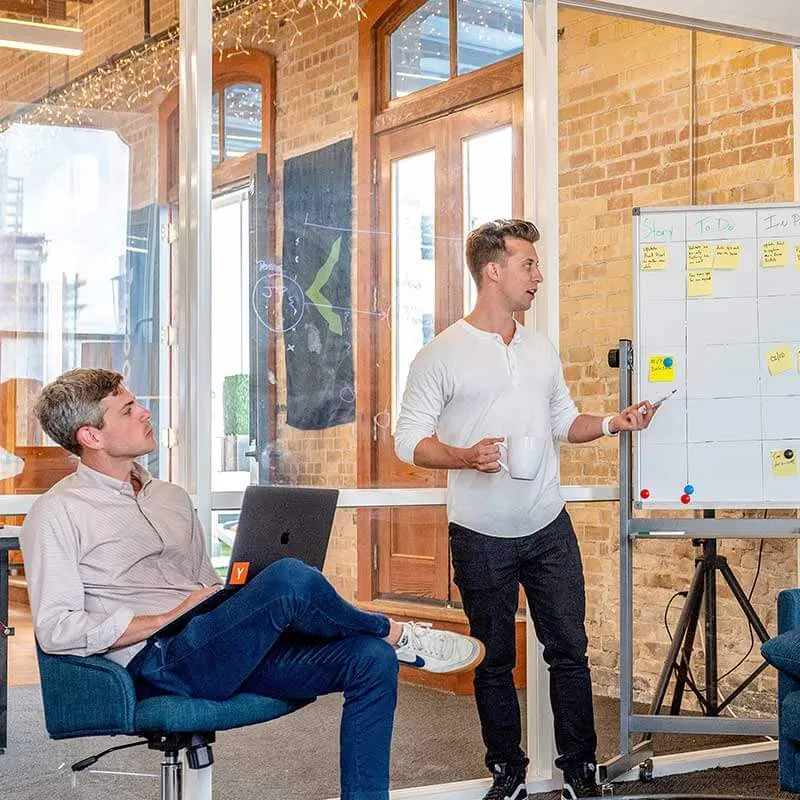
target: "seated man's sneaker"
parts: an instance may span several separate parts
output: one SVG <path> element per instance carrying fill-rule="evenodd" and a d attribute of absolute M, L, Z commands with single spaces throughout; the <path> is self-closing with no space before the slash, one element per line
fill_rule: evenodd
<path fill-rule="evenodd" d="M 523 800 L 527 799 L 526 776 L 525 769 L 513 764 L 494 764 L 493 771 L 493 785 L 482 800 Z"/>
<path fill-rule="evenodd" d="M 596 765 L 591 762 L 564 767 L 561 800 L 574 800 L 578 798 L 602 796 L 601 788 L 596 781 Z"/>
<path fill-rule="evenodd" d="M 404 629 L 397 646 L 397 657 L 401 663 L 435 673 L 457 673 L 475 666 L 481 662 L 485 653 L 484 645 L 475 638 L 447 631 L 433 629 L 429 623 L 406 622 L 402 624 Z"/>

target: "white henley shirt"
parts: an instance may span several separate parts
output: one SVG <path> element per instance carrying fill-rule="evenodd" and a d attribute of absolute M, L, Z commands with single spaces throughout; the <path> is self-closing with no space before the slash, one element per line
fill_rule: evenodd
<path fill-rule="evenodd" d="M 404 462 L 413 463 L 414 450 L 422 439 L 435 435 L 443 444 L 468 449 L 485 437 L 523 435 L 543 438 L 543 462 L 534 480 L 512 479 L 507 472 L 483 473 L 473 469 L 448 470 L 447 508 L 449 521 L 480 533 L 500 537 L 519 537 L 539 531 L 555 519 L 563 507 L 554 439 L 566 441 L 570 427 L 579 414 L 565 384 L 559 356 L 547 337 L 518 324 L 509 346 L 500 335 L 480 330 L 462 319 L 443 331 L 418 353 L 410 368 L 395 435 L 395 452 Z"/>

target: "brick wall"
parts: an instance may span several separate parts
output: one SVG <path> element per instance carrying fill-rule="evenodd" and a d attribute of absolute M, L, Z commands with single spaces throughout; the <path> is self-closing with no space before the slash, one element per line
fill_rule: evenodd
<path fill-rule="evenodd" d="M 791 60 L 787 49 L 706 34 L 690 35 L 687 31 L 563 9 L 558 23 L 564 30 L 559 52 L 561 350 L 570 387 L 582 409 L 598 413 L 616 408 L 617 373 L 606 366 L 606 350 L 632 331 L 630 210 L 635 206 L 792 200 Z M 315 24 L 309 12 L 297 21 L 301 35 L 266 46 L 277 58 L 277 250 L 280 254 L 282 160 L 352 135 L 355 130 L 357 49 L 356 25 L 350 17 Z M 138 41 L 142 35 L 141 1 L 107 0 L 83 8 L 89 44 L 87 54 L 77 60 L 0 50 L 0 102 L 27 103 Z M 581 542 L 587 578 L 588 620 L 596 692 L 609 695 L 617 694 L 618 511 L 613 503 L 572 505 L 571 509 Z M 674 593 L 686 588 L 694 566 L 690 542 L 659 541 L 636 544 L 635 668 L 637 697 L 648 698 L 660 670 L 668 643 L 662 617 Z M 309 484 L 355 486 L 355 431 L 352 425 L 321 432 L 301 432 L 286 427 L 283 363 L 278 359 L 279 442 L 287 481 Z M 114 123 L 132 149 L 135 204 L 153 201 L 158 94 Z M 781 587 L 795 584 L 795 543 L 769 540 L 764 545 L 753 601 L 766 623 L 774 630 L 774 596 Z M 618 470 L 614 442 L 564 449 L 564 483 L 614 484 Z M 352 511 L 338 512 L 327 570 L 340 590 L 352 598 L 355 585 L 355 523 Z M 724 590 L 719 603 L 721 670 L 734 666 L 750 644 L 747 628 Z M 722 542 L 720 547 L 748 592 L 756 574 L 758 542 Z M 774 705 L 774 682 L 768 672 L 738 704 L 770 711 Z M 174 0 L 152 0 L 153 32 L 175 23 Z M 674 627 L 681 599 L 673 601 L 668 620 Z M 689 125 L 694 97 L 694 125 Z"/>
<path fill-rule="evenodd" d="M 619 375 L 606 364 L 606 350 L 633 334 L 631 209 L 640 206 L 792 201 L 791 63 L 789 49 L 707 34 L 691 35 L 688 31 L 570 10 L 560 11 L 559 73 L 561 348 L 567 378 L 581 409 L 603 413 L 615 409 Z M 636 698 L 650 699 L 669 645 L 662 619 L 673 594 L 687 588 L 695 565 L 690 541 L 638 541 L 635 551 L 634 662 Z M 612 504 L 584 504 L 572 509 L 581 541 L 587 579 L 588 620 L 595 687 L 599 694 L 617 694 L 618 619 L 607 610 L 618 609 L 618 511 Z M 761 569 L 752 600 L 763 621 L 774 630 L 774 597 L 781 588 L 795 584 L 795 542 L 768 540 L 763 547 Z M 602 440 L 594 445 L 562 448 L 564 483 L 614 484 L 618 472 L 615 442 Z M 749 627 L 726 588 L 721 587 L 718 607 L 720 674 L 734 666 L 750 647 Z M 759 541 L 721 541 L 720 548 L 747 592 L 755 579 Z M 774 708 L 774 680 L 768 671 L 742 699 L 740 705 L 771 712 Z M 759 662 L 757 643 L 748 659 L 721 687 L 729 692 Z M 669 625 L 675 627 L 683 599 L 677 596 L 670 606 Z M 692 97 L 694 101 L 694 124 L 690 126 Z"/>

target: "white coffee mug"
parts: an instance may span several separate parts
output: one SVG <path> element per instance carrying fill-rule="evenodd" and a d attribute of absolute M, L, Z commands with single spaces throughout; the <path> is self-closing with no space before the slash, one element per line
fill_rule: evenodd
<path fill-rule="evenodd" d="M 543 458 L 543 441 L 536 436 L 518 436 L 506 437 L 505 441 L 498 443 L 498 447 L 503 448 L 506 452 L 506 461 L 499 460 L 500 467 L 508 472 L 513 479 L 534 480 L 540 468 Z"/>

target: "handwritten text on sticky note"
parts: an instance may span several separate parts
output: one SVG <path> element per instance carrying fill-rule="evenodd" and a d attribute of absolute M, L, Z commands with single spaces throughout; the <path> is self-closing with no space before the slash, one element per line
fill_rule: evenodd
<path fill-rule="evenodd" d="M 672 356 L 657 355 L 649 357 L 649 382 L 674 382 L 675 374 L 674 358 Z"/>
<path fill-rule="evenodd" d="M 706 270 L 698 270 L 687 272 L 687 293 L 688 297 L 698 297 L 707 296 L 713 294 L 713 273 L 711 269 Z"/>
<path fill-rule="evenodd" d="M 711 269 L 713 264 L 711 243 L 691 243 L 687 245 L 687 266 L 689 270 L 700 269 Z"/>
<path fill-rule="evenodd" d="M 787 243 L 786 240 L 774 240 L 762 242 L 762 266 L 767 268 L 772 267 L 783 267 L 787 265 L 788 261 Z"/>
<path fill-rule="evenodd" d="M 651 244 L 642 246 L 641 259 L 641 269 L 645 271 L 658 270 L 664 270 L 667 266 L 667 249 L 665 244 Z"/>
<path fill-rule="evenodd" d="M 769 371 L 772 376 L 779 375 L 793 368 L 791 349 L 786 345 L 781 346 L 769 351 L 765 355 Z"/>
<path fill-rule="evenodd" d="M 714 269 L 738 269 L 741 262 L 742 244 L 720 244 L 715 247 L 714 258 Z"/>
<path fill-rule="evenodd" d="M 783 450 L 773 450 L 770 452 L 772 475 L 779 477 L 792 477 L 800 475 L 800 471 L 798 468 L 798 460 L 797 451 L 793 449 L 787 449 Z"/>

